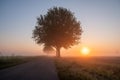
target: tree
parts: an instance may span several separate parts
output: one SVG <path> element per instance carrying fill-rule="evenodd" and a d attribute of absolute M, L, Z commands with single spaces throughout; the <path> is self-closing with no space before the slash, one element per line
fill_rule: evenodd
<path fill-rule="evenodd" d="M 44 46 L 43 50 L 45 53 L 50 54 L 54 52 L 54 49 L 50 46 L 46 46 L 48 45 Z"/>
<path fill-rule="evenodd" d="M 80 22 L 76 20 L 76 19 L 72 12 L 69 10 L 65 8 L 61 7 L 55 7 L 48 9 L 48 10 L 47 14 L 43 15 L 39 15 L 41 16 L 37 18 L 37 25 L 33 31 L 33 38 L 37 44 L 43 44 L 45 48 L 46 46 L 48 47 L 56 49 L 56 56 L 59 57 L 60 57 L 60 50 L 61 48 L 65 48 L 65 49 L 69 48 L 74 45 L 79 43 L 79 39 L 80 39 L 82 33 L 82 29 L 80 25 Z"/>

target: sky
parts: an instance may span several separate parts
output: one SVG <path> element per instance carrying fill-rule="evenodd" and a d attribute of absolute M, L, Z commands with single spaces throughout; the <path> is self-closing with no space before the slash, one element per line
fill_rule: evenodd
<path fill-rule="evenodd" d="M 32 31 L 35 27 L 36 23 L 36 18 L 40 15 L 44 15 L 47 13 L 48 9 L 54 7 L 54 6 L 67 8 L 68 9 L 73 12 L 79 22 L 80 20 L 83 31 L 84 31 L 81 37 L 81 43 L 67 50 L 63 49 L 62 50 L 62 55 L 66 55 L 68 56 L 72 55 L 75 56 L 79 56 L 80 54 L 80 49 L 85 46 L 89 48 L 92 56 L 120 56 L 120 0 L 0 0 L 0 50 L 2 53 L 1 55 L 44 55 L 43 51 L 42 50 L 42 46 L 36 44 L 32 38 Z"/>

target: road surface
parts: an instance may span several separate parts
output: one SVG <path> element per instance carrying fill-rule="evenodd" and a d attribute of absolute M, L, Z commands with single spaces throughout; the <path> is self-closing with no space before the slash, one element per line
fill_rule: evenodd
<path fill-rule="evenodd" d="M 26 63 L 12 67 L 6 69 L 0 70 L 0 80 L 59 80 L 57 74 L 55 66 L 53 61 L 52 58 L 46 57 L 42 57 L 42 58 Z"/>

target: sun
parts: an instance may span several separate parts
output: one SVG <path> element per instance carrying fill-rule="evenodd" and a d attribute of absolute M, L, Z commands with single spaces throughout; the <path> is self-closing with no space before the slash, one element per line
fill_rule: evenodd
<path fill-rule="evenodd" d="M 90 53 L 90 49 L 88 47 L 84 47 L 81 49 L 81 53 L 84 55 L 88 55 Z"/>

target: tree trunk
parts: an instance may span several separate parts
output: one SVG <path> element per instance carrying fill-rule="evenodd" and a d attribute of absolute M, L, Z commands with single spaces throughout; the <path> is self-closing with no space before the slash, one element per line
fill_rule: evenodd
<path fill-rule="evenodd" d="M 56 50 L 56 57 L 60 57 L 60 47 L 57 47 Z"/>

